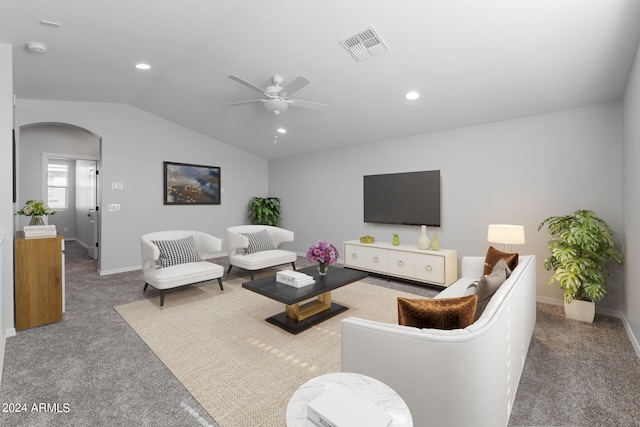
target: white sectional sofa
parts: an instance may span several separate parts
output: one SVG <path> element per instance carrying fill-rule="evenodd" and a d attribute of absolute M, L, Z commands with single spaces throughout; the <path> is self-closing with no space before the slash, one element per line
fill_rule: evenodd
<path fill-rule="evenodd" d="M 414 426 L 505 426 L 508 422 L 536 320 L 536 256 L 520 256 L 519 264 L 492 297 L 479 319 L 464 329 L 445 330 L 421 329 L 349 317 L 342 322 L 342 371 L 359 373 L 378 379 L 393 388 L 406 402 L 412 414 Z M 435 298 L 462 297 L 470 283 L 482 276 L 484 257 L 463 257 L 462 262 L 462 277 Z"/>

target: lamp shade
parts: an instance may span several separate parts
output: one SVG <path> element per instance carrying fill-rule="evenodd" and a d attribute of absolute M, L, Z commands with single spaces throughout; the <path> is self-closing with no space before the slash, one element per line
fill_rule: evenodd
<path fill-rule="evenodd" d="M 495 243 L 500 243 L 508 245 L 515 244 L 525 244 L 525 238 L 524 227 L 520 225 L 494 224 L 490 224 L 488 227 L 487 241 Z"/>

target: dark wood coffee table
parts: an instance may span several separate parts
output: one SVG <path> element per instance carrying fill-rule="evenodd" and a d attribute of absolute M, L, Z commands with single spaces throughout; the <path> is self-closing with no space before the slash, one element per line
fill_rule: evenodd
<path fill-rule="evenodd" d="M 282 328 L 290 333 L 297 334 L 342 312 L 346 311 L 348 307 L 331 301 L 331 291 L 367 277 L 367 273 L 360 271 L 335 267 L 330 266 L 327 275 L 323 276 L 318 275 L 317 265 L 297 270 L 313 277 L 316 283 L 302 288 L 297 288 L 277 282 L 275 276 L 244 282 L 242 287 L 280 302 L 285 303 L 285 312 L 267 318 L 266 321 Z M 299 305 L 299 303 L 317 296 L 314 301 Z"/>

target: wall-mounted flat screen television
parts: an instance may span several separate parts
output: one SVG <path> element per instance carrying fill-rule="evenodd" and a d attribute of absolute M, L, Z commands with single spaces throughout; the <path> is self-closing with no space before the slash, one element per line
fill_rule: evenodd
<path fill-rule="evenodd" d="M 364 176 L 364 222 L 369 223 L 403 224 L 408 225 L 424 225 L 434 227 L 440 227 L 441 221 L 441 197 L 440 170 L 427 171 L 372 175 Z"/>

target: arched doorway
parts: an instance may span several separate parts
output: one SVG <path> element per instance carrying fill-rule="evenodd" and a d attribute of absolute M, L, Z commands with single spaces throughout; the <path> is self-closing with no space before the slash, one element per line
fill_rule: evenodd
<path fill-rule="evenodd" d="M 98 271 L 100 267 L 100 211 L 100 190 L 99 173 L 101 153 L 101 138 L 87 130 L 76 126 L 59 123 L 40 123 L 20 127 L 17 169 L 18 183 L 17 188 L 18 206 L 22 206 L 26 200 L 33 199 L 45 200 L 53 204 L 56 214 L 47 219 L 50 224 L 55 224 L 58 231 L 65 236 L 65 240 L 75 240 L 86 248 L 90 256 L 98 261 Z M 18 219 L 17 228 L 21 228 L 26 219 Z"/>

